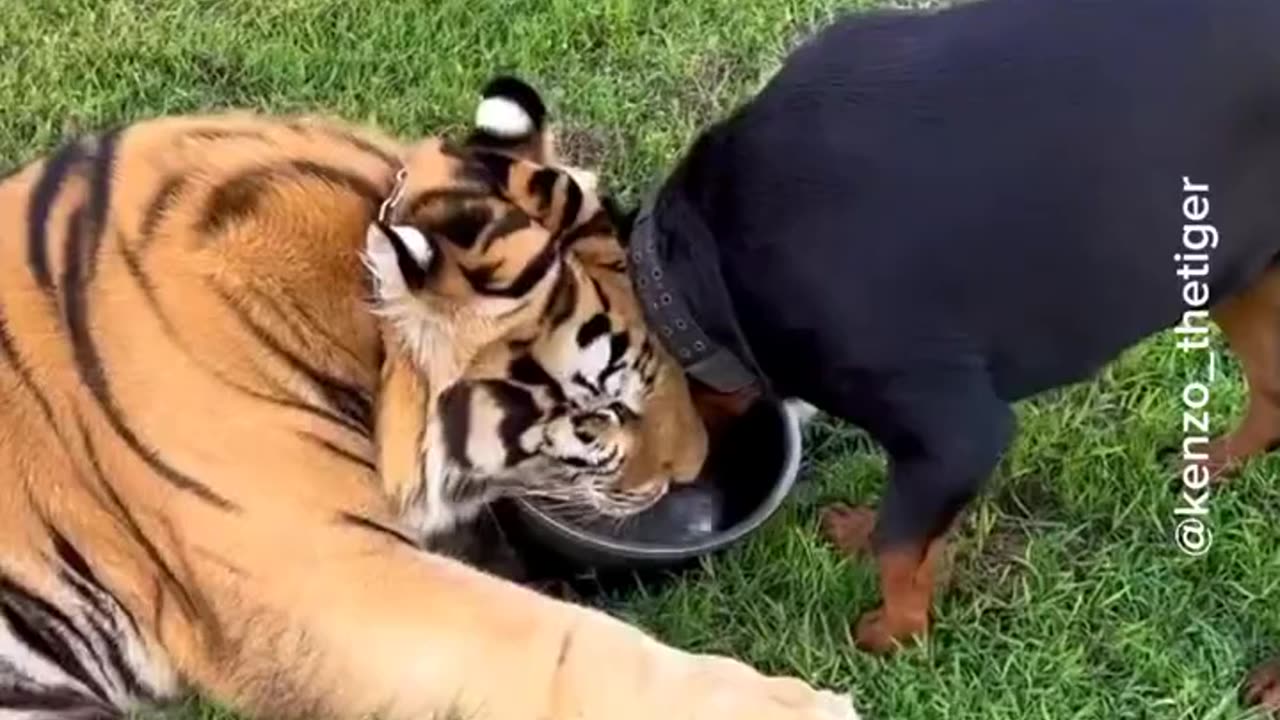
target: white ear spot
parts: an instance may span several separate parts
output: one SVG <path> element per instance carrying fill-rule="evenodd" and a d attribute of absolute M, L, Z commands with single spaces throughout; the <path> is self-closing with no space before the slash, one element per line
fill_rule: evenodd
<path fill-rule="evenodd" d="M 366 242 L 362 260 L 376 283 L 377 293 L 381 300 L 388 301 L 394 297 L 404 295 L 407 289 L 404 280 L 398 267 L 395 250 L 390 240 L 376 224 L 371 223 L 366 230 Z"/>
<path fill-rule="evenodd" d="M 608 363 L 610 355 L 610 333 L 604 333 L 581 351 L 580 360 L 581 372 L 589 377 L 597 376 L 602 373 Z"/>
<path fill-rule="evenodd" d="M 408 285 L 401 271 L 393 241 L 375 224 L 371 223 L 366 230 L 366 242 L 363 262 L 376 282 L 378 297 L 385 302 L 391 302 L 408 294 Z M 405 248 L 419 265 L 425 267 L 433 257 L 433 252 L 424 235 L 418 230 L 410 226 L 401 225 L 390 228 L 401 240 Z"/>
<path fill-rule="evenodd" d="M 391 228 L 399 237 L 418 264 L 424 267 L 428 264 L 432 257 L 432 250 L 424 235 L 417 228 L 406 225 L 398 225 Z"/>
<path fill-rule="evenodd" d="M 534 131 L 533 119 L 525 109 L 511 99 L 501 96 L 484 99 L 478 106 L 475 117 L 475 125 L 479 129 L 501 138 L 517 138 L 530 135 Z"/>

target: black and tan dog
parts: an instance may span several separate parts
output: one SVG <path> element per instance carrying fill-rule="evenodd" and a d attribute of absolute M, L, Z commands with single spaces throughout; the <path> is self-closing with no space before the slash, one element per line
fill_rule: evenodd
<path fill-rule="evenodd" d="M 837 507 L 824 516 L 829 533 L 848 547 L 872 541 L 878 557 L 883 606 L 860 619 L 858 644 L 878 652 L 928 629 L 935 562 L 949 526 L 987 479 L 1015 432 L 1010 403 L 1053 387 L 1082 380 L 1128 346 L 1161 329 L 1180 325 L 1185 349 L 1203 348 L 1210 316 L 1226 333 L 1251 386 L 1248 414 L 1237 430 L 1209 444 L 1186 479 L 1193 487 L 1280 441 L 1280 27 L 1280 3 L 1273 0 L 987 0 L 929 14 L 886 14 L 841 20 L 796 50 L 762 91 L 728 118 L 705 131 L 633 221 L 630 249 L 633 275 L 651 322 L 724 411 L 759 392 L 798 397 L 866 429 L 891 457 L 889 486 L 878 512 Z"/>

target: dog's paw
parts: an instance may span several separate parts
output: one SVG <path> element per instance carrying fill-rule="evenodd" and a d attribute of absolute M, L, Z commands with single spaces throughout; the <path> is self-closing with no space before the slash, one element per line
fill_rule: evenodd
<path fill-rule="evenodd" d="M 1194 460 L 1184 458 L 1180 446 L 1168 446 L 1157 451 L 1157 457 L 1160 462 L 1173 470 L 1174 476 L 1170 481 L 1171 492 L 1180 493 L 1187 487 L 1186 478 L 1198 483 L 1204 481 L 1203 473 L 1207 472 L 1207 482 L 1212 486 L 1224 485 L 1240 475 L 1253 454 L 1236 452 L 1234 448 L 1238 445 L 1232 435 L 1224 435 L 1213 440 L 1202 450 L 1204 459 Z"/>
<path fill-rule="evenodd" d="M 884 607 L 866 613 L 859 619 L 854 632 L 854 642 L 859 649 L 877 655 L 888 655 L 900 648 L 911 644 L 926 637 L 929 630 L 929 620 L 927 616 L 912 616 L 887 612 Z"/>
<path fill-rule="evenodd" d="M 868 554 L 872 551 L 872 534 L 876 521 L 876 513 L 874 509 L 864 506 L 855 507 L 842 503 L 835 503 L 824 508 L 820 513 L 820 524 L 823 537 L 845 555 L 856 557 Z"/>
<path fill-rule="evenodd" d="M 1273 717 L 1280 718 L 1280 658 L 1276 658 L 1258 667 L 1250 674 L 1241 690 L 1241 702 L 1247 707 L 1254 707 L 1271 712 Z"/>

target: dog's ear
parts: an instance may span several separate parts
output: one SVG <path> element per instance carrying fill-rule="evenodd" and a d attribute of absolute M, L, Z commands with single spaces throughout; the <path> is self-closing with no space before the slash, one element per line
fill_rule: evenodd
<path fill-rule="evenodd" d="M 635 221 L 639 211 L 638 207 L 625 211 L 614 195 L 606 195 L 601 197 L 601 202 L 616 231 L 619 242 L 625 247 L 629 244 Z"/>

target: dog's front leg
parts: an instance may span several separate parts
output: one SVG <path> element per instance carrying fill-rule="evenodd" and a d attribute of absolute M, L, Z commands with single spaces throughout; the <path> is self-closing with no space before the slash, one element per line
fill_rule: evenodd
<path fill-rule="evenodd" d="M 886 448 L 891 458 L 888 488 L 879 512 L 843 507 L 829 508 L 822 519 L 827 535 L 846 551 L 874 548 L 879 568 L 882 606 L 863 615 L 856 626 L 856 643 L 865 650 L 878 653 L 890 652 L 898 643 L 928 632 L 937 569 L 945 548 L 945 536 L 960 511 L 982 489 L 1012 436 L 1014 424 L 1011 408 L 995 394 L 986 375 L 978 371 L 943 371 L 900 374 L 874 389 L 876 414 L 866 422 L 866 429 Z M 874 517 L 874 534 L 869 535 Z"/>

